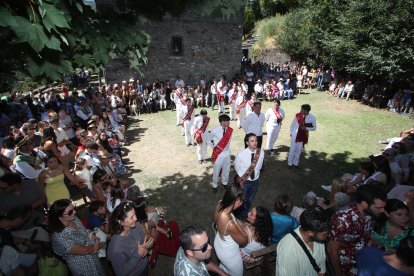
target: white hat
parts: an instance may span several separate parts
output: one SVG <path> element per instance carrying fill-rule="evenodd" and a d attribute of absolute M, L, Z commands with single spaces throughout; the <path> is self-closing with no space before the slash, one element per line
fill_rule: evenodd
<path fill-rule="evenodd" d="M 127 83 L 124 79 L 122 82 L 123 84 Z"/>
<path fill-rule="evenodd" d="M 261 82 L 259 83 L 263 82 L 259 79 L 257 81 L 258 83 Z"/>
<path fill-rule="evenodd" d="M 135 81 L 134 80 L 132 77 L 129 81 L 130 83 Z"/>

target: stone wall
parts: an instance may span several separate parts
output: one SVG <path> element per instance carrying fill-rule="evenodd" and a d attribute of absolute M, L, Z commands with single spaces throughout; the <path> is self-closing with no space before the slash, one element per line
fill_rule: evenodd
<path fill-rule="evenodd" d="M 195 13 L 188 12 L 179 18 L 175 18 L 170 16 L 165 16 L 162 22 L 155 22 L 147 23 L 139 28 L 147 32 L 151 37 L 151 41 L 148 47 L 148 65 L 143 69 L 144 76 L 139 78 L 145 82 L 149 82 L 157 78 L 161 80 L 174 80 L 178 74 L 189 85 L 195 84 L 203 73 L 207 79 L 224 73 L 229 79 L 240 71 L 241 58 L 242 26 L 242 13 L 226 21 L 215 18 L 205 18 Z M 107 82 L 112 82 L 126 80 L 132 77 L 138 77 L 138 73 L 134 72 L 129 69 L 125 60 L 116 60 L 109 63 L 106 69 L 106 76 Z M 182 44 L 182 55 L 175 56 L 173 51 L 172 38 L 177 38 L 181 39 Z"/>

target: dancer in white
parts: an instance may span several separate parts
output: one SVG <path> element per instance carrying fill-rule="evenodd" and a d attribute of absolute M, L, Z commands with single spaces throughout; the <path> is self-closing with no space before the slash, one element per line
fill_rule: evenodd
<path fill-rule="evenodd" d="M 176 122 L 177 126 L 181 125 L 181 108 L 186 105 L 185 101 L 183 97 L 183 89 L 180 85 L 176 90 L 174 94 L 174 102 L 176 106 L 176 114 L 177 120 Z"/>
<path fill-rule="evenodd" d="M 225 113 L 225 109 L 224 105 L 225 101 L 225 97 L 227 92 L 227 84 L 226 79 L 224 75 L 222 75 L 221 79 L 217 84 L 217 96 L 219 108 L 219 113 Z"/>
<path fill-rule="evenodd" d="M 230 151 L 230 145 L 233 129 L 229 127 L 230 123 L 230 119 L 228 115 L 222 113 L 219 118 L 220 125 L 213 128 L 209 134 L 208 144 L 213 147 L 213 151 L 211 160 L 214 165 L 213 170 L 213 193 L 217 193 L 218 179 L 221 173 L 221 183 L 227 190 L 228 178 L 229 180 L 231 154 Z"/>
<path fill-rule="evenodd" d="M 245 91 L 242 91 L 241 96 L 239 96 L 236 100 L 236 107 L 237 105 L 236 113 L 238 118 L 237 125 L 238 129 L 242 128 L 246 115 L 246 105 L 249 99 L 248 96 Z"/>
<path fill-rule="evenodd" d="M 183 126 L 185 138 L 185 142 L 188 147 L 192 144 L 193 144 L 192 129 L 193 124 L 195 115 L 194 113 L 194 109 L 190 98 L 188 98 L 184 101 L 186 101 L 186 106 L 181 107 L 181 114 L 180 114 L 183 119 Z"/>
<path fill-rule="evenodd" d="M 238 95 L 238 88 L 236 83 L 234 83 L 232 87 L 232 89 L 230 89 L 228 96 L 229 97 L 228 102 L 230 110 L 230 119 L 233 120 L 237 120 L 236 109 L 236 99 Z"/>
<path fill-rule="evenodd" d="M 197 144 L 197 154 L 199 163 L 202 164 L 205 160 L 207 148 L 207 143 L 208 135 L 206 135 L 208 132 L 208 127 L 210 119 L 207 115 L 207 111 L 203 108 L 200 112 L 200 116 L 196 117 L 194 121 L 194 140 Z"/>
<path fill-rule="evenodd" d="M 256 94 L 254 93 L 252 93 L 250 97 L 250 100 L 247 102 L 246 107 L 246 117 L 251 113 L 252 113 L 254 108 L 254 104 L 257 100 Z M 243 125 L 242 126 L 243 128 Z"/>
<path fill-rule="evenodd" d="M 285 117 L 285 113 L 284 111 L 280 106 L 280 100 L 275 98 L 274 102 L 274 106 L 273 108 L 269 108 L 265 114 L 266 127 L 267 135 L 266 149 L 271 152 L 273 151 L 274 145 L 277 139 L 281 129 L 282 123 Z"/>
<path fill-rule="evenodd" d="M 291 144 L 288 159 L 288 167 L 289 169 L 293 167 L 298 168 L 301 153 L 304 146 L 308 141 L 309 131 L 313 131 L 316 130 L 316 117 L 312 114 L 310 114 L 311 106 L 307 104 L 301 105 L 301 111 L 295 115 L 295 117 L 292 122 L 290 128 Z"/>

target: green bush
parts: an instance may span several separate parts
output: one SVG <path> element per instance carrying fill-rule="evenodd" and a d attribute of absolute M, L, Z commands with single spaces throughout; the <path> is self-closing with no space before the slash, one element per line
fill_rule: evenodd
<path fill-rule="evenodd" d="M 266 41 L 270 38 L 278 38 L 281 34 L 285 19 L 285 16 L 277 15 L 276 16 L 269 18 L 264 19 L 256 23 L 256 32 L 259 36 L 259 38 L 257 42 L 256 41 L 257 46 L 262 48 L 266 46 L 265 45 Z"/>

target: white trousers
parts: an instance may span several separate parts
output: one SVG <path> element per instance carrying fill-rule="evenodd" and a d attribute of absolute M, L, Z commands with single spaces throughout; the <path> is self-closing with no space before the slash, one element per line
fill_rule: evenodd
<path fill-rule="evenodd" d="M 229 103 L 230 113 L 230 119 L 232 120 L 237 119 L 236 108 L 235 101 L 233 101 L 230 105 Z"/>
<path fill-rule="evenodd" d="M 288 157 L 288 164 L 289 166 L 293 165 L 298 166 L 299 164 L 300 157 L 303 147 L 303 142 L 295 142 L 295 139 L 292 138 L 291 140 L 291 144 Z"/>
<path fill-rule="evenodd" d="M 246 112 L 241 110 L 238 116 L 237 126 L 238 128 L 242 128 L 245 120 L 246 114 Z"/>
<path fill-rule="evenodd" d="M 191 129 L 192 127 L 192 121 L 187 120 L 183 123 L 184 129 L 185 143 L 188 145 L 193 143 L 193 138 Z"/>
<path fill-rule="evenodd" d="M 267 136 L 266 149 L 268 150 L 272 150 L 280 132 L 281 126 L 279 125 L 270 124 L 266 124 Z"/>
<path fill-rule="evenodd" d="M 167 104 L 165 99 L 161 99 L 160 102 L 159 100 L 160 106 L 161 111 L 163 108 L 166 109 Z"/>
<path fill-rule="evenodd" d="M 181 115 L 180 117 L 181 109 L 181 105 L 176 105 L 176 123 L 178 126 L 181 122 Z"/>
<path fill-rule="evenodd" d="M 217 158 L 214 164 L 213 171 L 213 188 L 217 188 L 218 186 L 218 180 L 220 172 L 221 170 L 221 182 L 223 185 L 227 185 L 229 179 L 230 167 L 230 153 L 228 152 L 222 152 Z"/>
<path fill-rule="evenodd" d="M 203 139 L 203 142 L 199 144 L 197 144 L 197 154 L 199 162 L 201 160 L 205 160 L 206 156 L 207 148 L 207 144 Z"/>
<path fill-rule="evenodd" d="M 225 112 L 224 101 L 224 100 L 220 103 L 219 104 L 219 113 L 223 113 L 222 112 L 224 113 Z"/>

